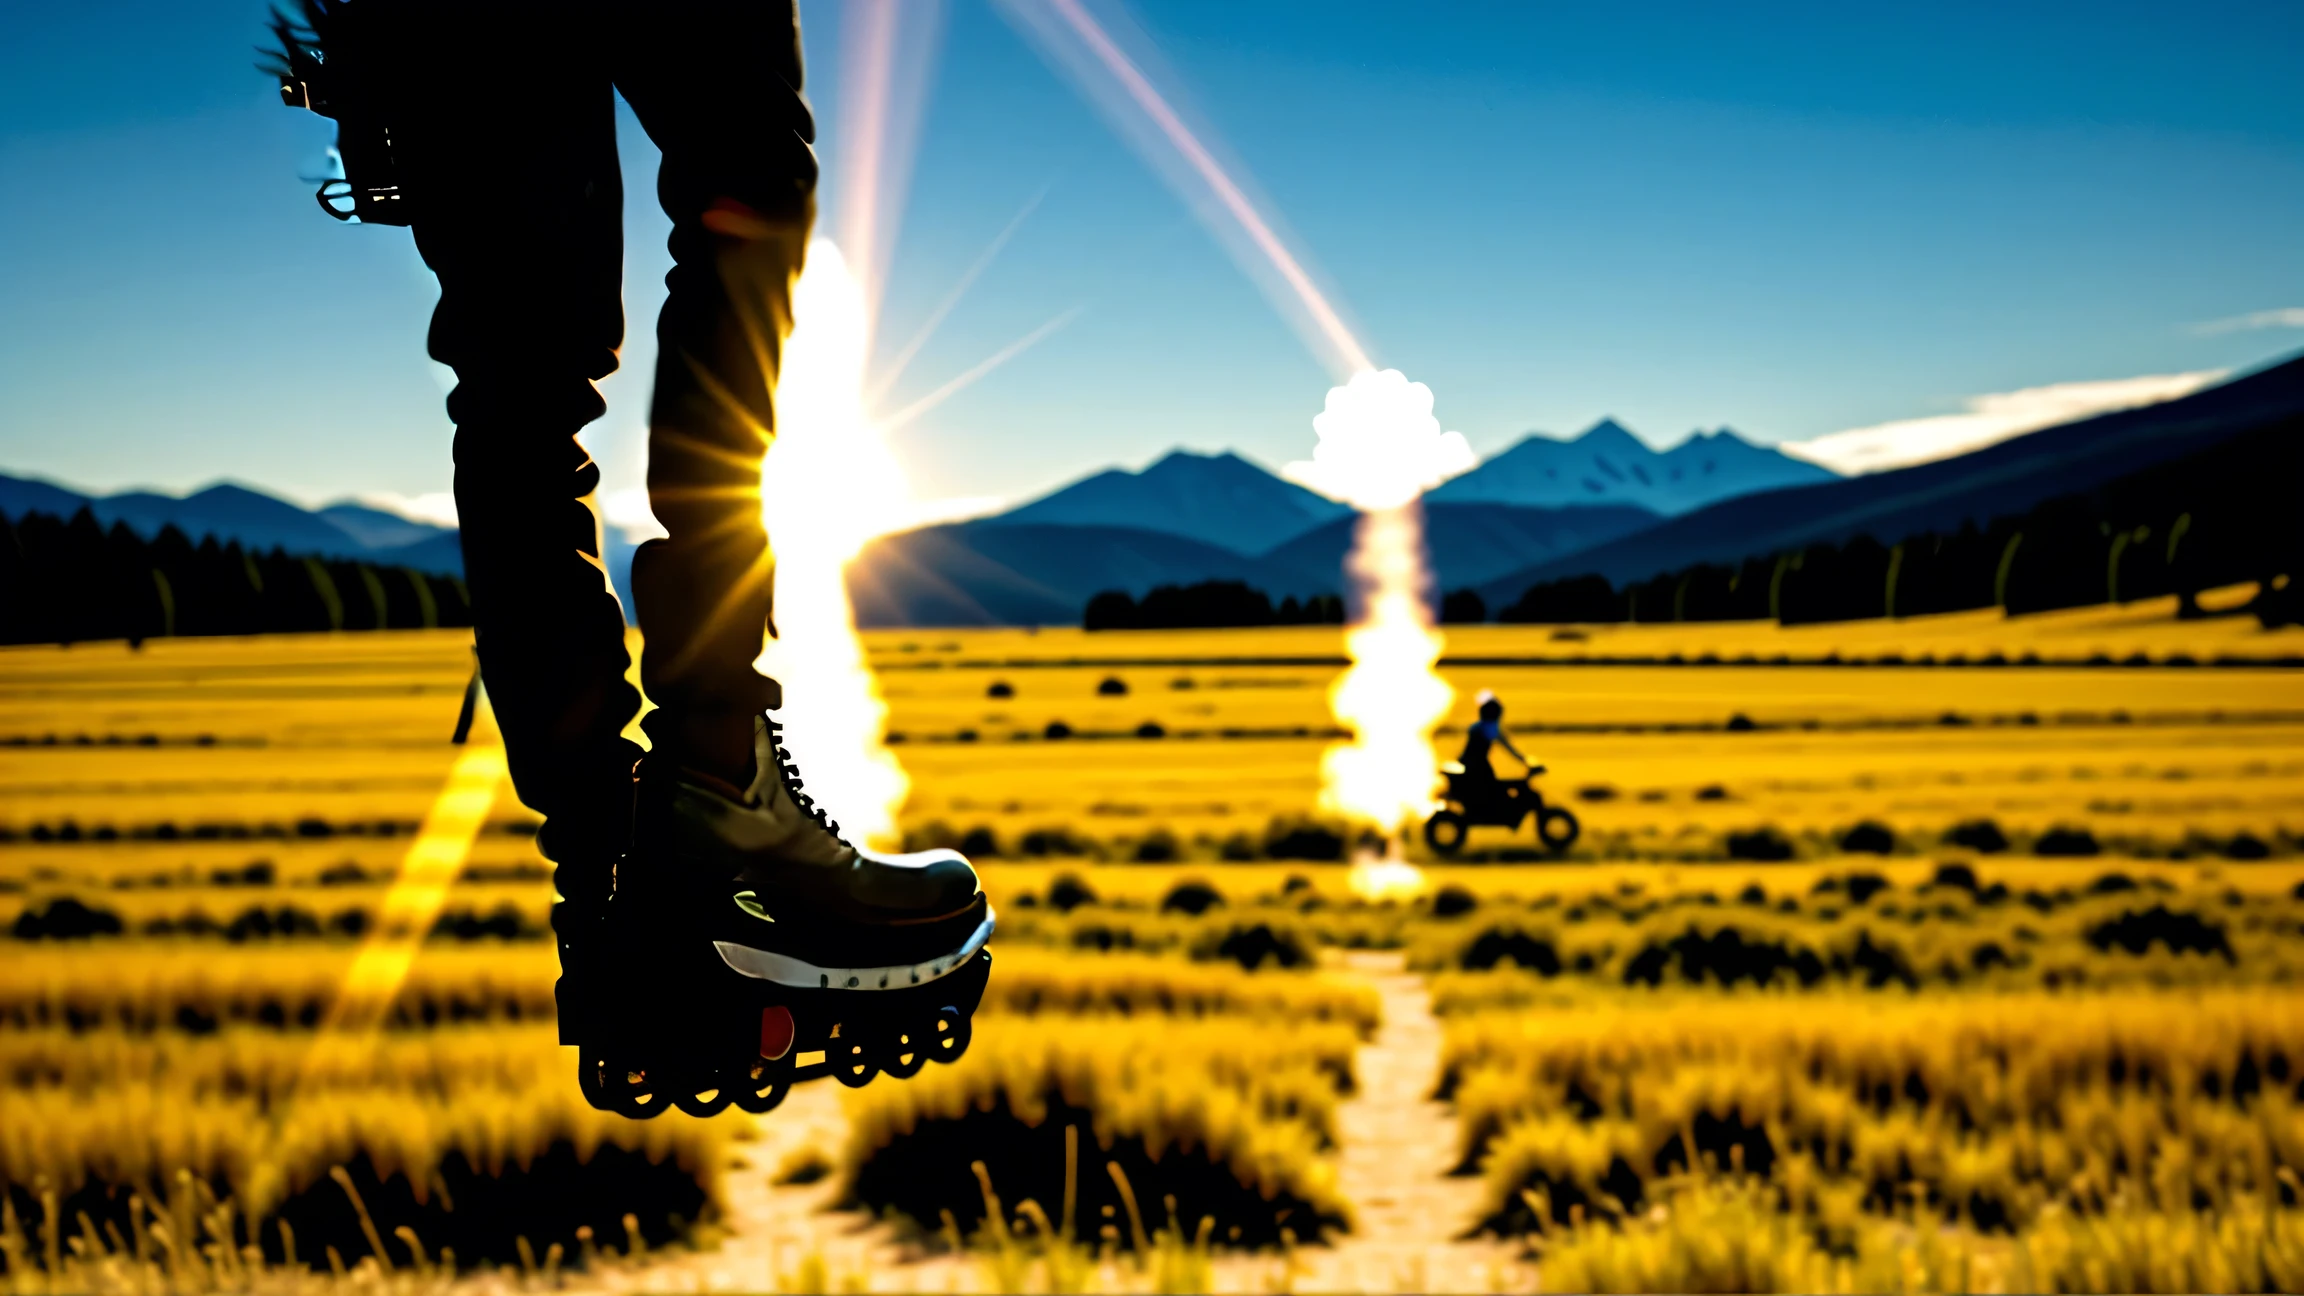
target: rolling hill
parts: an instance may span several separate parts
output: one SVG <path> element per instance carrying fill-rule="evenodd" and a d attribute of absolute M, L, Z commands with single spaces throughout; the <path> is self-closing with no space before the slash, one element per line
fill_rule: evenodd
<path fill-rule="evenodd" d="M 1089 597 L 1106 589 L 1126 588 L 1139 593 L 1154 586 L 1230 578 L 1263 586 L 1272 572 L 1256 559 L 1182 536 L 1130 527 L 974 522 L 931 527 L 886 537 L 869 544 L 850 570 L 849 587 L 860 627 L 1076 624 Z"/>
<path fill-rule="evenodd" d="M 1576 554 L 1537 563 L 1485 583 L 1480 590 L 1492 606 L 1510 602 L 1531 584 L 1592 573 L 1621 583 L 1702 562 L 1734 562 L 1753 555 L 1867 534 L 1888 541 L 1925 530 L 1946 531 L 2026 509 L 2053 497 L 2086 491 L 2136 471 L 2201 451 L 2237 435 L 2304 415 L 2304 358 L 2295 358 L 2183 398 L 2043 429 L 1955 458 L 1887 472 L 1771 491 L 1727 500 Z"/>
<path fill-rule="evenodd" d="M 1263 553 L 1318 526 L 1349 514 L 1351 509 L 1283 479 L 1232 452 L 1208 455 L 1176 449 L 1139 473 L 1110 468 L 981 523 L 988 526 L 1051 525 L 1127 528 L 1178 535 L 1241 554 Z"/>
<path fill-rule="evenodd" d="M 997 519 L 942 525 L 883 538 L 868 546 L 850 571 L 850 589 L 860 625 L 932 625 L 1057 624 L 1075 622 L 1091 596 L 1114 588 L 1140 596 L 1157 585 L 1239 579 L 1277 597 L 1339 593 L 1356 514 L 1326 523 L 1264 555 L 1246 555 L 1180 535 L 1142 528 L 1018 523 Z M 1563 554 L 1638 530 L 1656 521 L 1654 514 L 1624 505 L 1542 510 L 1489 504 L 1428 505 L 1427 534 L 1439 589 L 1461 589 L 1522 565 L 1530 554 Z"/>
<path fill-rule="evenodd" d="M 1533 509 L 1492 503 L 1426 503 L 1425 537 L 1437 587 L 1443 591 L 1474 586 L 1528 565 L 1533 555 L 1564 556 L 1634 533 L 1659 521 L 1654 512 L 1624 504 Z M 1262 556 L 1263 565 L 1275 572 L 1275 592 L 1336 592 L 1357 521 L 1356 514 L 1327 523 Z M 1286 572 L 1291 583 L 1280 583 L 1276 574 Z"/>

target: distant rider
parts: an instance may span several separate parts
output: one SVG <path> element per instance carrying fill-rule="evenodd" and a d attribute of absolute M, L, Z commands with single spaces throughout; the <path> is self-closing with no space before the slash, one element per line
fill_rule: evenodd
<path fill-rule="evenodd" d="M 1467 801 L 1518 795 L 1517 786 L 1504 784 L 1496 775 L 1491 762 L 1491 750 L 1499 745 L 1531 773 L 1535 767 L 1516 747 L 1505 733 L 1501 723 L 1505 706 L 1491 693 L 1483 691 L 1479 701 L 1478 721 L 1468 727 L 1464 746 L 1458 760 L 1463 772 L 1459 777 L 1459 788 Z"/>

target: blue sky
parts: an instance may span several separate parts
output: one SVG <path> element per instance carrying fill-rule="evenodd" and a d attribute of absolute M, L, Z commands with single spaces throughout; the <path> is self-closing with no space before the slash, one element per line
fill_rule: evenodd
<path fill-rule="evenodd" d="M 2303 5 L 1584 5 L 1138 0 L 1133 9 L 1204 120 L 1216 126 L 1382 362 L 1433 386 L 1441 420 L 1490 453 L 1532 429 L 1568 434 L 1609 413 L 1659 445 L 1722 423 L 1767 441 L 1960 412 L 1983 393 L 2250 366 L 2304 347 L 2294 324 L 2202 330 L 2200 324 L 2304 307 Z M 263 11 L 242 0 L 0 6 L 0 468 L 102 489 L 247 480 L 311 503 L 360 492 L 432 493 L 450 480 L 442 381 L 421 350 L 433 288 L 402 230 L 340 228 L 313 210 L 305 182 L 330 136 L 327 122 L 280 108 L 249 63 Z M 984 0 L 950 3 L 886 302 L 882 349 L 894 350 L 1034 193 L 1047 196 L 909 369 L 890 404 L 900 406 L 1065 310 L 1074 322 L 894 438 L 922 495 L 1022 497 L 1110 463 L 1141 464 L 1171 446 L 1235 448 L 1273 464 L 1304 456 L 1330 375 L 1169 188 Z M 626 121 L 631 346 L 591 442 L 616 486 L 638 481 L 651 321 L 665 264 L 645 140 Z M 804 2 L 812 82 L 827 141 L 837 137 L 838 9 Z"/>

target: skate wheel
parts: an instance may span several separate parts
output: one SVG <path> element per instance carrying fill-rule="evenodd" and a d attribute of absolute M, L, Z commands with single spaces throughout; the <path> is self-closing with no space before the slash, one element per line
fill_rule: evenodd
<path fill-rule="evenodd" d="M 868 1053 L 864 1043 L 835 1040 L 830 1042 L 826 1052 L 832 1076 L 846 1087 L 861 1088 L 870 1082 L 880 1071 L 879 1063 Z"/>
<path fill-rule="evenodd" d="M 918 1073 L 930 1059 L 928 1042 L 930 1030 L 916 1024 L 892 1034 L 880 1062 L 880 1069 L 898 1079 L 906 1079 Z"/>
<path fill-rule="evenodd" d="M 580 1049 L 579 1087 L 593 1108 L 636 1119 L 648 1119 L 661 1114 L 668 1107 L 645 1070 L 631 1068 L 622 1062 L 607 1058 L 587 1047 Z"/>
<path fill-rule="evenodd" d="M 756 1114 L 768 1112 L 781 1104 L 790 1091 L 789 1069 L 774 1073 L 765 1068 L 755 1067 L 750 1077 L 738 1081 L 733 1090 L 733 1102 L 743 1111 Z"/>
<path fill-rule="evenodd" d="M 929 1056 L 941 1063 L 949 1064 L 956 1061 L 966 1052 L 972 1037 L 972 1022 L 954 1007 L 946 1006 L 940 1010 L 933 1024 L 934 1033 L 929 1042 Z"/>
<path fill-rule="evenodd" d="M 673 1103 L 686 1114 L 698 1117 L 709 1117 L 724 1111 L 734 1099 L 734 1092 L 727 1087 L 705 1089 L 697 1093 L 681 1092 L 674 1096 Z"/>

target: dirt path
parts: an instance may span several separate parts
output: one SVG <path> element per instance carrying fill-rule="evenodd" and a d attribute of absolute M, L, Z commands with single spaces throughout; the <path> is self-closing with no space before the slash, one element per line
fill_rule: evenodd
<path fill-rule="evenodd" d="M 1382 997 L 1383 1027 L 1356 1056 L 1360 1091 L 1340 1109 L 1339 1183 L 1356 1210 L 1356 1231 L 1336 1246 L 1301 1252 L 1295 1288 L 1309 1292 L 1478 1292 L 1527 1288 L 1533 1278 L 1514 1258 L 1514 1248 L 1490 1241 L 1456 1241 L 1475 1216 L 1480 1180 L 1448 1177 L 1455 1147 L 1455 1120 L 1446 1105 L 1430 1099 L 1438 1077 L 1440 1032 L 1423 979 L 1405 971 L 1399 953 L 1355 952 L 1343 964 L 1375 985 Z"/>
<path fill-rule="evenodd" d="M 1333 1246 L 1300 1249 L 1291 1267 L 1275 1256 L 1226 1257 L 1216 1264 L 1215 1285 L 1222 1292 L 1480 1292 L 1529 1289 L 1534 1274 L 1504 1244 L 1456 1240 L 1475 1214 L 1479 1182 L 1447 1175 L 1456 1137 L 1452 1114 L 1430 1098 L 1437 1076 L 1440 1029 L 1422 979 L 1405 971 L 1398 953 L 1364 952 L 1346 955 L 1339 968 L 1369 981 L 1382 997 L 1383 1027 L 1356 1055 L 1360 1090 L 1340 1108 L 1339 1184 L 1356 1209 L 1356 1232 Z M 718 1248 L 675 1254 L 641 1267 L 595 1275 L 585 1287 L 603 1292 L 659 1292 L 839 1290 L 959 1292 L 983 1291 L 987 1276 L 974 1260 L 925 1255 L 861 1212 L 829 1210 L 836 1186 L 830 1179 L 811 1185 L 770 1186 L 769 1177 L 789 1154 L 808 1146 L 835 1157 L 846 1132 L 838 1085 L 813 1083 L 795 1089 L 778 1111 L 756 1119 L 758 1138 L 743 1144 L 726 1178 L 729 1211 Z"/>

